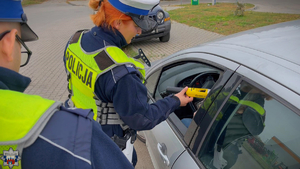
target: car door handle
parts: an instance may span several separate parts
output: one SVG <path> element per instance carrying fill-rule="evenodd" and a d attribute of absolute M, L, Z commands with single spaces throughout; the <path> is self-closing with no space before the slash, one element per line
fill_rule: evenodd
<path fill-rule="evenodd" d="M 167 164 L 165 165 L 169 166 L 170 162 L 167 156 L 167 148 L 165 144 L 163 142 L 162 144 L 158 143 L 157 146 L 157 148 L 159 152 L 161 157 L 162 157 L 164 164 Z"/>

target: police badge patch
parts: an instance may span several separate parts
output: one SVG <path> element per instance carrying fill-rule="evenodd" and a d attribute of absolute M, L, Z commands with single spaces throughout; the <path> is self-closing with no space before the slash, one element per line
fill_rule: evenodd
<path fill-rule="evenodd" d="M 0 158 L 3 162 L 3 167 L 7 166 L 11 169 L 14 167 L 12 166 L 19 166 L 19 162 L 21 159 L 20 155 L 19 157 L 19 152 L 17 151 L 13 151 L 13 149 L 11 148 L 7 151 L 3 151 L 3 153 L 4 154 L 0 155 Z M 1 165 L 0 166 L 2 169 Z"/>

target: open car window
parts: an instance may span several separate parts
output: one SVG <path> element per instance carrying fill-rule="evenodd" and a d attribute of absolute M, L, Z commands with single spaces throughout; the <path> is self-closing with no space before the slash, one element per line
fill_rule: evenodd
<path fill-rule="evenodd" d="M 186 86 L 198 88 L 204 88 L 211 89 L 217 81 L 223 72 L 223 71 L 212 66 L 203 63 L 195 62 L 182 62 L 176 64 L 167 66 L 163 68 L 161 72 L 159 71 L 152 74 L 147 80 L 148 81 L 146 86 L 153 97 L 156 101 L 161 99 L 169 95 L 171 93 L 167 93 L 167 87 L 176 87 L 183 88 Z M 194 98 L 193 102 L 184 107 L 179 108 L 174 112 L 176 116 L 172 115 L 169 119 L 172 118 L 173 124 L 179 128 L 185 128 L 186 131 L 188 125 L 184 125 L 188 120 L 188 124 L 192 120 L 194 112 L 198 109 L 203 100 L 199 98 Z M 156 81 L 156 86 L 152 83 Z M 177 117 L 179 119 L 173 119 Z"/>
<path fill-rule="evenodd" d="M 300 135 L 298 131 L 300 127 L 300 116 L 268 94 L 264 91 L 244 81 L 238 85 L 238 86 L 223 107 L 210 128 L 198 155 L 199 160 L 203 163 L 206 168 L 227 168 L 225 169 L 234 168 L 238 169 L 245 168 L 279 168 L 283 169 L 292 168 L 300 168 L 300 149 L 299 145 L 300 139 Z M 228 93 L 220 93 L 218 97 L 228 97 Z"/>
<path fill-rule="evenodd" d="M 163 98 L 167 87 L 186 87 L 184 86 L 197 87 L 199 88 L 204 87 L 211 88 L 218 78 L 220 74 L 221 71 L 213 67 L 209 66 L 205 64 L 194 62 L 183 62 L 178 64 L 170 66 L 163 68 L 162 72 L 160 76 L 158 84 L 156 89 L 155 96 L 154 96 L 156 100 Z M 206 82 L 206 78 L 208 81 L 210 82 Z"/>

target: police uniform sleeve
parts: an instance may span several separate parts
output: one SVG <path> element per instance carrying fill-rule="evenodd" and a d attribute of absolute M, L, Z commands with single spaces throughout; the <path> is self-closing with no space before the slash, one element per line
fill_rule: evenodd
<path fill-rule="evenodd" d="M 169 115 L 171 113 L 180 106 L 180 100 L 175 96 L 169 96 L 156 102 L 152 104 L 148 104 L 147 99 L 147 90 L 144 84 L 143 85 L 139 78 L 136 74 L 127 74 L 116 83 L 113 89 L 113 93 L 112 97 L 114 106 L 116 111 L 120 116 L 123 121 L 131 128 L 135 130 L 147 130 L 151 129 L 161 122 L 165 120 Z"/>

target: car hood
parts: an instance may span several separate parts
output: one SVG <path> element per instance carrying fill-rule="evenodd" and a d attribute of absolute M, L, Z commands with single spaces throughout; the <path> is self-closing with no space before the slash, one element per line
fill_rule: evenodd
<path fill-rule="evenodd" d="M 153 9 L 153 10 L 149 12 L 149 15 L 155 15 L 156 14 L 158 10 L 162 10 L 161 6 L 159 5 L 158 5 L 154 8 Z"/>

